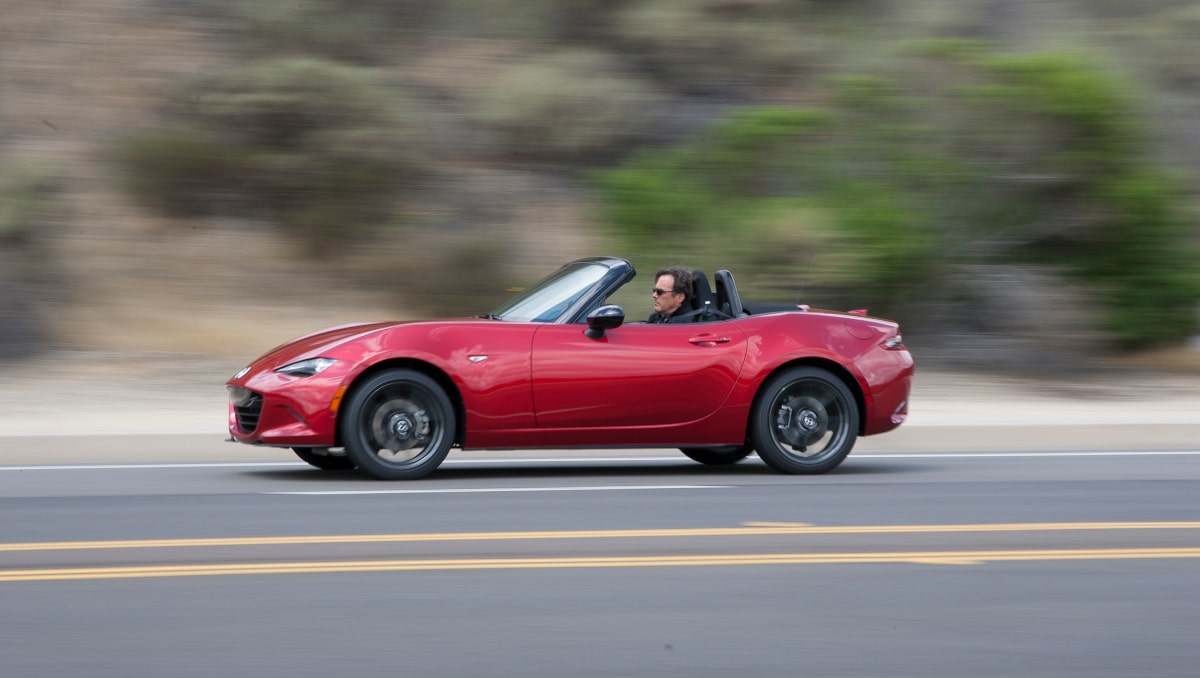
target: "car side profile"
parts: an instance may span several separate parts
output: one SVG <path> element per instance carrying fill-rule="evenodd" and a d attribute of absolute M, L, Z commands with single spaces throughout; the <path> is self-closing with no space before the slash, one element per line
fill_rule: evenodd
<path fill-rule="evenodd" d="M 824 473 L 841 465 L 859 437 L 891 431 L 905 421 L 914 363 L 896 323 L 857 312 L 841 313 L 788 304 L 742 301 L 730 271 L 715 271 L 712 286 L 700 271 L 692 304 L 695 322 L 675 324 L 627 323 L 624 309 L 606 301 L 637 274 L 630 262 L 613 256 L 572 260 L 490 313 L 468 318 L 360 324 L 332 328 L 295 339 L 259 357 L 229 380 L 228 428 L 233 442 L 290 448 L 303 460 L 321 469 L 357 468 L 379 479 L 417 479 L 434 472 L 453 449 L 574 448 L 676 448 L 701 464 L 731 464 L 755 453 L 775 471 L 793 474 Z"/>

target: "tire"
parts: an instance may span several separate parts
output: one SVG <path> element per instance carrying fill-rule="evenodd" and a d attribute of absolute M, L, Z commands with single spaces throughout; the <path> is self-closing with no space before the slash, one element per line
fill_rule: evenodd
<path fill-rule="evenodd" d="M 354 468 L 354 464 L 345 453 L 335 454 L 330 452 L 328 448 L 306 448 L 296 447 L 291 449 L 300 459 L 314 467 L 324 470 L 344 470 Z"/>
<path fill-rule="evenodd" d="M 755 451 L 752 445 L 745 444 L 740 446 L 728 446 L 704 448 L 680 448 L 684 455 L 695 461 L 708 465 L 730 465 L 740 461 Z"/>
<path fill-rule="evenodd" d="M 858 433 L 860 416 L 853 393 L 843 381 L 826 370 L 812 367 L 795 367 L 787 370 L 771 378 L 761 389 L 751 413 L 750 438 L 761 459 L 774 470 L 788 474 L 820 474 L 832 470 L 842 463 L 853 447 Z"/>
<path fill-rule="evenodd" d="M 344 406 L 341 417 L 341 433 L 348 457 L 358 468 L 376 478 L 388 480 L 418 479 L 431 473 L 443 462 L 454 442 L 457 424 L 455 410 L 444 390 L 431 378 L 419 372 L 406 369 L 392 369 L 375 374 L 356 386 Z"/>

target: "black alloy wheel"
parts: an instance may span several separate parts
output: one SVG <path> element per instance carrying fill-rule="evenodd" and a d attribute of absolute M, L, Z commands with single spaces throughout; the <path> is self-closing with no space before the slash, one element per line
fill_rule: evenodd
<path fill-rule="evenodd" d="M 860 414 L 853 394 L 843 381 L 826 370 L 813 367 L 794 367 L 786 370 L 771 378 L 761 389 L 751 413 L 750 436 L 756 450 L 765 463 L 778 472 L 790 474 L 817 474 L 829 471 L 839 466 L 854 446 L 859 428 Z"/>
<path fill-rule="evenodd" d="M 348 457 L 358 468 L 379 479 L 404 480 L 421 478 L 433 472 L 444 460 L 453 444 L 456 430 L 456 415 L 453 405 L 443 389 L 431 378 L 417 371 L 406 369 L 390 369 L 371 376 L 356 386 L 344 405 L 341 414 L 341 431 Z"/>

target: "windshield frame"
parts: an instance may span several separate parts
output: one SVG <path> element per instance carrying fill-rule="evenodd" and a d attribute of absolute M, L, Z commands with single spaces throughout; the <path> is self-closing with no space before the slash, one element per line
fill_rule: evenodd
<path fill-rule="evenodd" d="M 625 258 L 599 257 L 575 260 L 564 265 L 549 275 L 497 307 L 488 317 L 504 321 L 564 324 L 583 322 L 587 313 L 600 306 L 605 299 L 637 274 L 633 267 Z"/>

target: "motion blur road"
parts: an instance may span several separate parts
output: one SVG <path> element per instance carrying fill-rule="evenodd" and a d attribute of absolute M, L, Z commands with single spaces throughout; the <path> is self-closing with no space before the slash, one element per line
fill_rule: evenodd
<path fill-rule="evenodd" d="M 1162 399 L 969 396 L 945 387 L 920 401 L 922 414 L 896 433 L 864 439 L 836 473 L 812 477 L 777 476 L 754 458 L 732 467 L 708 469 L 669 451 L 458 452 L 428 480 L 385 484 L 352 472 L 328 473 L 309 468 L 284 451 L 225 444 L 211 410 L 181 397 L 144 398 L 142 434 L 119 430 L 139 423 L 116 412 L 128 398 L 73 409 L 12 402 L 0 424 L 0 651 L 4 676 L 529 676 L 1120 676 L 1195 677 L 1200 649 L 1200 418 L 1191 391 Z M 189 433 L 192 415 L 206 430 Z"/>

